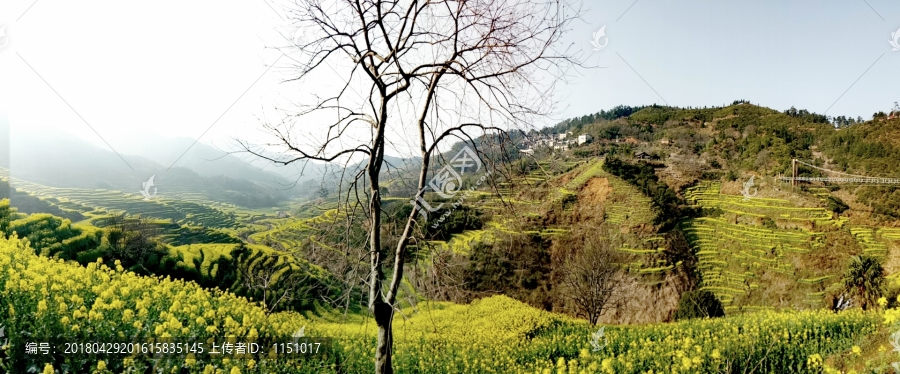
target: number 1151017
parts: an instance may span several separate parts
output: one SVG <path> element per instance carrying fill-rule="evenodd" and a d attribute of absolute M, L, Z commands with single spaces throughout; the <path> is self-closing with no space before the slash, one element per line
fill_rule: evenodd
<path fill-rule="evenodd" d="M 276 354 L 315 354 L 319 353 L 321 347 L 321 343 L 315 342 L 296 342 L 294 343 L 274 343 L 273 348 Z"/>

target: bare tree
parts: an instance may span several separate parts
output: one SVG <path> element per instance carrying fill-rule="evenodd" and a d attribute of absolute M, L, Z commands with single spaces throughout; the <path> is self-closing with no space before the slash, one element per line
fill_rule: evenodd
<path fill-rule="evenodd" d="M 342 163 L 347 166 L 364 159 L 365 168 L 344 168 L 350 179 L 339 188 L 351 217 L 359 210 L 366 218 L 369 251 L 368 306 L 378 327 L 375 373 L 392 373 L 391 353 L 394 307 L 408 253 L 407 248 L 417 242 L 416 230 L 428 213 L 422 211 L 429 169 L 442 141 L 453 139 L 470 141 L 483 162 L 486 156 L 473 139 L 484 134 L 503 134 L 507 129 L 532 125 L 536 116 L 548 115 L 553 108 L 552 86 L 573 66 L 581 65 L 573 56 L 556 48 L 563 32 L 580 13 L 563 0 L 388 1 L 294 0 L 290 15 L 304 41 L 295 41 L 291 55 L 297 75 L 288 81 L 306 82 L 308 77 L 332 77 L 340 85 L 328 94 L 326 85 L 317 85 L 315 94 L 308 97 L 312 105 L 298 105 L 299 110 L 287 113 L 281 123 L 263 123 L 276 142 L 255 147 L 243 141 L 244 150 L 278 164 L 303 163 L 314 161 Z M 382 196 L 381 181 L 387 147 L 403 155 L 414 151 L 420 159 L 412 201 L 416 202 L 399 235 L 389 246 L 382 238 Z M 277 147 L 279 157 L 258 147 Z M 397 143 L 405 143 L 408 149 L 399 149 Z"/>
<path fill-rule="evenodd" d="M 623 274 L 623 264 L 625 256 L 621 255 L 616 248 L 619 243 L 608 231 L 601 235 L 593 235 L 586 237 L 582 248 L 573 250 L 568 253 L 564 260 L 562 272 L 565 292 L 573 304 L 577 314 L 586 317 L 592 325 L 596 324 L 600 316 L 609 310 L 617 307 L 622 303 L 621 282 Z"/>

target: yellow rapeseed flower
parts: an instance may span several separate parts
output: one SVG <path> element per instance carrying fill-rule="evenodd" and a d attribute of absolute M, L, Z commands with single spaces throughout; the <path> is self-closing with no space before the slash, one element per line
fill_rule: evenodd
<path fill-rule="evenodd" d="M 612 374 L 614 371 L 612 363 L 612 359 L 608 358 L 606 358 L 602 360 L 601 365 L 601 369 L 606 373 Z"/>
<path fill-rule="evenodd" d="M 822 364 L 823 360 L 820 354 L 814 354 L 809 356 L 807 363 L 810 367 L 815 368 L 820 367 Z"/>

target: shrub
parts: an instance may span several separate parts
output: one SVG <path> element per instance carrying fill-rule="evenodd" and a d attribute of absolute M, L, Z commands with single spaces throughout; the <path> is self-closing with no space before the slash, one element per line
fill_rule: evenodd
<path fill-rule="evenodd" d="M 729 181 L 734 181 L 738 179 L 738 177 L 737 173 L 733 170 L 729 170 L 725 176 L 725 178 Z"/>
<path fill-rule="evenodd" d="M 725 211 L 718 207 L 707 207 L 705 206 L 701 208 L 701 214 L 703 217 L 718 218 L 725 214 Z"/>
<path fill-rule="evenodd" d="M 674 320 L 682 320 L 695 318 L 712 317 L 722 317 L 725 315 L 723 307 L 721 303 L 712 292 L 705 290 L 696 290 L 683 293 L 674 316 Z"/>
<path fill-rule="evenodd" d="M 840 214 L 849 209 L 849 206 L 844 203 L 841 199 L 831 196 L 826 197 L 826 202 L 828 209 L 836 213 Z"/>

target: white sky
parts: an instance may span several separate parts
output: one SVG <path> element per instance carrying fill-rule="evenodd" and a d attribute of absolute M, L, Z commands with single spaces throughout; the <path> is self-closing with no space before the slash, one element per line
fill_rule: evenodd
<path fill-rule="evenodd" d="M 223 2 L 206 0 L 137 2 L 123 1 L 3 0 L 0 4 L 0 27 L 5 26 L 6 37 L 0 40 L 0 110 L 8 115 L 14 131 L 65 131 L 103 146 L 102 137 L 115 149 L 118 137 L 151 133 L 167 136 L 199 137 L 224 113 L 201 141 L 224 146 L 231 137 L 261 140 L 257 118 L 279 119 L 270 109 L 274 103 L 296 99 L 334 81 L 323 75 L 301 87 L 280 85 L 285 59 L 264 74 L 281 53 L 271 48 L 288 44 L 283 36 L 294 33 L 288 22 L 272 9 L 280 6 L 261 0 Z M 587 1 L 588 11 L 567 38 L 574 48 L 590 55 L 589 61 L 609 68 L 585 71 L 559 90 L 564 101 L 559 114 L 547 123 L 620 105 L 668 104 L 679 106 L 714 106 L 740 99 L 781 110 L 794 106 L 820 113 L 870 117 L 873 112 L 887 109 L 900 98 L 900 51 L 892 52 L 888 43 L 892 31 L 900 29 L 900 2 L 877 0 L 825 3 L 817 1 L 726 1 L 661 2 L 657 0 Z M 605 24 L 609 45 L 597 53 L 591 50 L 591 33 Z"/>
<path fill-rule="evenodd" d="M 3 109 L 9 111 L 13 132 L 46 128 L 61 129 L 96 143 L 101 141 L 91 127 L 114 147 L 116 137 L 154 133 L 166 136 L 200 137 L 222 114 L 226 113 L 201 140 L 208 142 L 221 142 L 233 136 L 250 137 L 256 132 L 256 114 L 279 97 L 279 65 L 263 74 L 281 53 L 268 47 L 282 46 L 287 43 L 281 36 L 291 34 L 288 24 L 261 0 L 223 3 L 214 1 L 158 1 L 152 2 L 39 0 L 15 22 L 33 1 L 3 1 L 0 6 L 0 25 L 5 24 L 9 43 L 0 53 L 0 66 L 4 79 L 2 94 Z"/>

